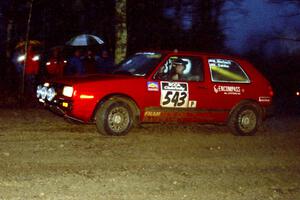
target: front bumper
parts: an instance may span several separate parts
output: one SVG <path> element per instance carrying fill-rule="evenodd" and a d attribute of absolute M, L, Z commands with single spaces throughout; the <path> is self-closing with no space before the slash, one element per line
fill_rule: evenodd
<path fill-rule="evenodd" d="M 73 103 L 72 99 L 70 97 L 66 97 L 62 95 L 64 86 L 63 84 L 53 83 L 49 83 L 47 82 L 42 85 L 38 85 L 37 87 L 36 94 L 38 101 L 46 107 L 56 112 L 57 114 L 65 116 L 70 116 L 72 111 Z"/>
<path fill-rule="evenodd" d="M 64 111 L 65 112 L 70 112 L 72 110 L 72 106 L 73 104 L 71 100 L 62 98 L 56 98 L 51 101 L 48 101 L 44 99 L 40 98 L 38 98 L 38 101 L 44 105 L 44 106 L 49 107 L 57 107 Z"/>
<path fill-rule="evenodd" d="M 92 99 L 88 98 L 81 98 L 81 95 L 77 95 L 75 94 L 77 91 L 72 90 L 72 94 L 65 91 L 64 90 L 65 87 L 72 87 L 70 86 L 66 86 L 62 84 L 56 83 L 45 83 L 42 85 L 38 85 L 36 93 L 38 101 L 46 107 L 58 114 L 70 119 L 87 123 L 94 121 L 93 114 L 94 109 L 97 103 L 97 102 L 93 97 Z"/>
<path fill-rule="evenodd" d="M 55 98 L 51 101 L 48 101 L 44 99 L 40 98 L 38 98 L 38 101 L 46 108 L 50 110 L 56 114 L 72 120 L 80 122 L 84 122 L 83 121 L 72 116 L 72 110 L 73 104 L 72 100 L 63 98 Z"/>

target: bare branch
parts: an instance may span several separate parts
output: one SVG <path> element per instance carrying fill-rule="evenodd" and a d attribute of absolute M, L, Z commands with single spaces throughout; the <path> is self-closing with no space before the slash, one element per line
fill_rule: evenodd
<path fill-rule="evenodd" d="M 282 36 L 274 36 L 269 39 L 270 40 L 283 40 L 287 41 L 300 42 L 300 38 L 299 37 L 297 38 L 293 38 Z"/>
<path fill-rule="evenodd" d="M 267 0 L 267 2 L 272 4 L 276 4 L 280 5 L 278 4 L 293 5 L 299 7 L 300 7 L 300 0 Z M 284 17 L 295 17 L 300 16 L 300 11 L 295 11 L 297 12 L 293 12 L 289 14 L 284 15 Z"/>

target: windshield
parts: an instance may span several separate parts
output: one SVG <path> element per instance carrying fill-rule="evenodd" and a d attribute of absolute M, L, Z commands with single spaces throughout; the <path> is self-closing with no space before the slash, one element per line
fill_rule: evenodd
<path fill-rule="evenodd" d="M 141 52 L 143 53 L 138 53 L 121 62 L 114 71 L 113 73 L 116 74 L 125 74 L 137 76 L 144 76 L 155 67 L 157 66 L 162 59 L 163 58 L 162 54 L 158 53 L 150 52 Z"/>

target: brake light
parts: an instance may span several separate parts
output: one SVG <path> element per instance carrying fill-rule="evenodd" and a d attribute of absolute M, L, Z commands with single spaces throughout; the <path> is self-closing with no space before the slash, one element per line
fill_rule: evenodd
<path fill-rule="evenodd" d="M 269 94 L 272 98 L 274 95 L 274 94 L 273 90 L 271 86 L 268 86 Z"/>

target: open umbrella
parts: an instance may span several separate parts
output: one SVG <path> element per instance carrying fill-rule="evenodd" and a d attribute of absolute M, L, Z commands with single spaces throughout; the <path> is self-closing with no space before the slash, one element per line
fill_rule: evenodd
<path fill-rule="evenodd" d="M 70 46 L 95 46 L 99 45 L 104 44 L 103 40 L 98 37 L 94 35 L 86 34 L 82 34 L 77 36 L 76 36 L 69 40 L 69 41 L 65 43 Z"/>

